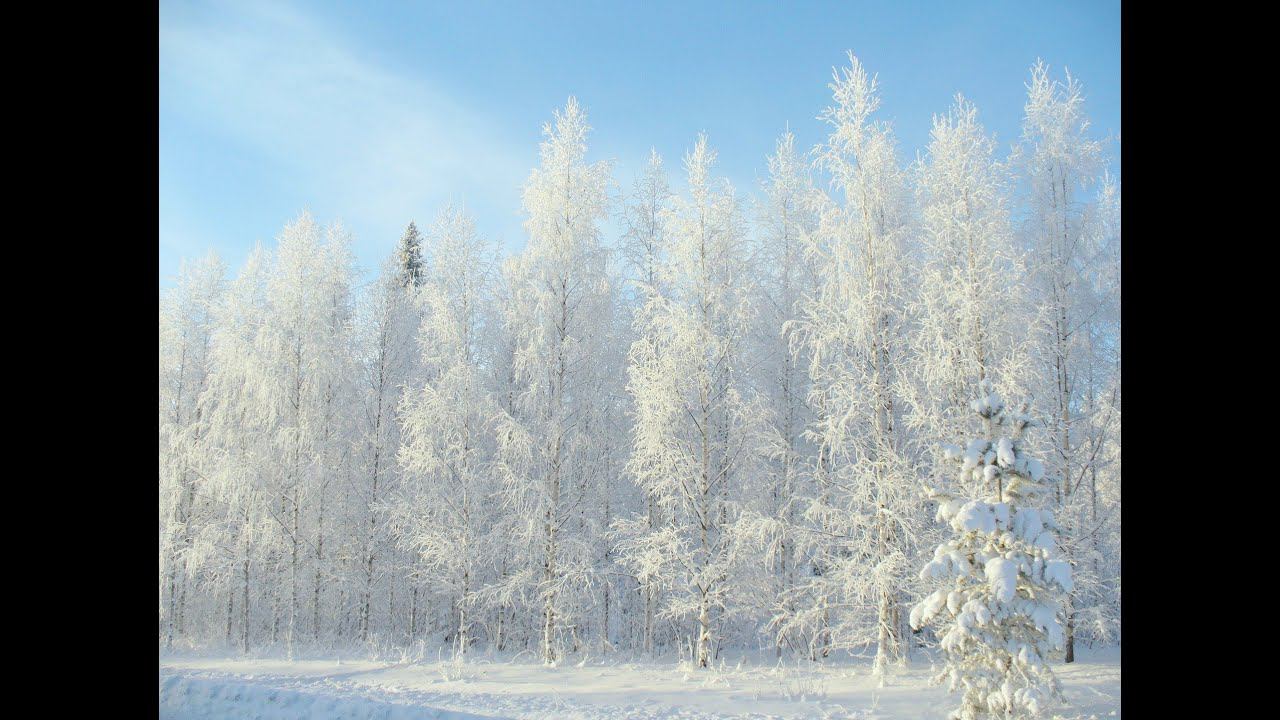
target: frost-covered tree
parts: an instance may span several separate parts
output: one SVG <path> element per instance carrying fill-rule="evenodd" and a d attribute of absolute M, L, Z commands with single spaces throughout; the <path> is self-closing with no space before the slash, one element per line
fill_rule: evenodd
<path fill-rule="evenodd" d="M 348 521 L 358 525 L 353 552 L 358 555 L 357 570 L 358 635 L 365 642 L 375 621 L 374 596 L 382 578 L 400 569 L 392 565 L 396 552 L 390 545 L 386 507 L 400 480 L 401 469 L 396 457 L 399 450 L 402 423 L 398 410 L 405 386 L 419 380 L 417 335 L 420 313 L 416 288 L 422 270 L 416 227 L 411 223 L 405 238 L 413 238 L 413 254 L 407 253 L 404 240 L 394 256 L 386 261 L 379 276 L 361 298 L 357 329 L 360 413 L 357 426 L 361 463 L 358 484 L 348 500 Z M 386 630 L 390 633 L 393 622 L 388 608 Z M 394 589 L 386 586 L 389 606 Z M 395 584 L 394 578 L 387 577 L 386 584 Z"/>
<path fill-rule="evenodd" d="M 1027 335 L 1030 318 L 1023 298 L 1027 296 L 1022 252 L 1015 247 L 1005 167 L 995 159 L 995 142 L 977 120 L 977 107 L 959 95 L 946 115 L 935 116 L 928 151 L 916 169 L 916 190 L 921 219 L 921 266 L 917 275 L 913 314 L 917 329 L 912 341 L 912 370 L 916 380 L 911 395 L 910 423 L 936 464 L 937 437 L 953 437 L 963 431 L 968 417 L 967 397 L 976 383 L 987 378 L 1008 389 L 1025 390 L 1029 382 Z"/>
<path fill-rule="evenodd" d="M 739 372 L 741 342 L 749 322 L 742 223 L 736 197 L 727 182 L 713 183 L 710 172 L 716 157 L 703 134 L 685 159 L 690 197 L 678 199 L 670 216 L 669 260 L 660 267 L 665 291 L 646 285 L 647 300 L 635 319 L 640 338 L 631 347 L 627 386 L 634 403 L 632 453 L 627 467 L 639 486 L 656 500 L 663 524 L 651 531 L 647 517 L 636 518 L 618 524 L 624 537 L 621 560 L 645 585 L 658 583 L 664 590 L 662 616 L 696 622 L 695 664 L 708 667 L 713 651 L 716 616 L 726 610 L 735 553 L 731 524 L 737 519 L 743 467 L 756 447 Z"/>
<path fill-rule="evenodd" d="M 310 626 L 312 639 L 318 638 L 322 595 L 324 591 L 326 519 L 332 520 L 332 506 L 326 503 L 339 475 L 345 439 L 338 410 L 348 399 L 344 385 L 351 376 L 348 351 L 350 264 L 347 235 L 339 228 L 332 228 L 326 236 L 309 214 L 304 214 L 282 231 L 267 290 L 268 307 L 255 345 L 259 360 L 257 381 L 270 424 L 273 449 L 269 473 L 272 514 L 283 532 L 285 547 L 280 561 L 287 569 L 288 580 L 280 586 L 286 592 L 285 643 L 292 655 L 302 618 L 305 589 L 310 585 Z"/>
<path fill-rule="evenodd" d="M 805 432 L 814 418 L 809 403 L 808 353 L 797 332 L 803 301 L 817 291 L 817 273 L 804 251 L 817 227 L 822 200 L 811 179 L 806 163 L 796 148 L 794 135 L 788 131 L 775 142 L 775 153 L 767 159 L 769 174 L 761 188 L 761 198 L 756 205 L 756 241 L 753 262 L 755 314 L 748 351 L 751 382 L 760 396 L 767 423 L 760 450 L 767 479 L 760 507 L 748 509 L 740 523 L 740 533 L 765 553 L 766 562 L 755 568 L 762 571 L 756 581 L 747 585 L 750 597 L 744 599 L 768 620 L 779 656 L 785 644 L 804 651 L 808 641 L 794 632 L 801 580 L 810 570 L 800 539 L 806 498 L 810 498 L 811 460 L 817 452 Z"/>
<path fill-rule="evenodd" d="M 634 291 L 633 315 L 642 308 L 648 295 L 663 292 L 664 285 L 660 277 L 660 268 L 668 259 L 669 232 L 667 225 L 674 195 L 670 189 L 661 156 L 652 149 L 644 174 L 636 180 L 630 197 L 624 208 L 625 231 L 621 244 L 621 254 Z M 654 651 L 656 622 L 661 590 L 657 577 L 646 575 L 643 579 L 637 578 L 640 593 L 643 597 L 643 610 L 640 640 L 642 650 L 648 655 Z M 644 490 L 646 531 L 652 533 L 664 524 L 656 493 Z M 645 341 L 652 345 L 654 338 L 644 336 Z M 649 349 L 655 356 L 659 349 L 655 346 Z M 631 327 L 633 338 L 637 328 Z"/>
<path fill-rule="evenodd" d="M 1107 293 L 1095 293 L 1097 272 L 1108 268 L 1090 230 L 1094 207 L 1081 197 L 1100 171 L 1101 144 L 1090 138 L 1081 85 L 1068 74 L 1065 84 L 1050 78 L 1047 66 L 1039 61 L 1032 69 L 1025 112 L 1022 143 L 1013 159 L 1028 192 L 1029 216 L 1025 228 L 1027 245 L 1033 250 L 1033 286 L 1040 316 L 1034 334 L 1040 379 L 1038 396 L 1049 400 L 1052 409 L 1047 423 L 1050 467 L 1058 483 L 1055 495 L 1063 528 L 1063 548 L 1067 558 L 1077 562 L 1085 548 L 1081 544 L 1089 531 L 1085 520 L 1088 494 L 1079 491 L 1093 475 L 1095 461 L 1086 438 L 1087 414 L 1100 407 L 1089 408 L 1082 378 L 1099 369 L 1089 347 L 1091 326 Z M 1066 661 L 1073 661 L 1077 604 L 1073 595 L 1067 604 Z"/>
<path fill-rule="evenodd" d="M 1120 549 L 1119 524 L 1121 497 L 1120 488 L 1121 371 L 1120 292 L 1120 194 L 1118 182 L 1105 172 L 1095 200 L 1088 209 L 1087 230 L 1089 264 L 1082 278 L 1080 309 L 1087 313 L 1079 322 L 1075 350 L 1075 391 L 1079 396 L 1079 421 L 1072 429 L 1078 441 L 1080 476 L 1071 488 L 1069 525 L 1074 529 L 1075 580 L 1073 638 L 1082 637 L 1088 642 L 1114 643 L 1119 633 L 1120 591 Z"/>
<path fill-rule="evenodd" d="M 536 579 L 537 549 L 527 543 L 528 521 L 522 514 L 523 506 L 512 501 L 520 498 L 519 490 L 529 483 L 525 441 L 527 437 L 517 422 L 520 412 L 521 380 L 517 370 L 516 357 L 520 347 L 520 314 L 514 310 L 515 286 L 520 283 L 519 264 L 514 257 L 496 263 L 489 287 L 490 320 L 481 324 L 482 344 L 491 362 L 483 368 L 492 400 L 498 411 L 492 439 L 494 450 L 492 467 L 495 482 L 500 484 L 499 503 L 490 519 L 490 539 L 497 565 L 476 598 L 487 614 L 486 636 L 496 650 L 506 650 L 512 642 L 529 642 L 539 623 L 530 619 L 541 612 L 542 606 L 529 600 Z"/>
<path fill-rule="evenodd" d="M 949 716 L 958 720 L 975 720 L 988 717 L 1015 718 L 1039 716 L 1060 694 L 1057 681 L 1045 658 L 1050 650 L 1062 646 L 1063 632 L 1059 617 L 1061 596 L 1073 589 L 1070 563 L 1058 557 L 1053 512 L 1041 506 L 1052 485 L 1041 461 L 1025 454 L 1023 432 L 1035 425 L 1024 407 L 1016 412 L 1006 408 L 989 380 L 982 380 L 971 409 L 983 420 L 982 434 L 964 447 L 947 445 L 944 458 L 959 472 L 953 487 L 979 490 L 977 498 L 936 489 L 931 495 L 939 504 L 936 520 L 948 524 L 954 535 L 938 546 L 919 576 L 938 587 L 911 610 L 910 626 L 938 625 L 947 665 L 936 681 L 948 681 L 950 691 L 962 691 L 960 706 Z"/>
<path fill-rule="evenodd" d="M 587 118 L 580 105 L 572 98 L 544 129 L 540 165 L 526 181 L 523 198 L 529 242 L 518 260 L 509 313 L 518 338 L 514 359 L 518 387 L 517 414 L 498 431 L 508 502 L 524 523 L 518 530 L 537 578 L 514 574 L 513 581 L 534 582 L 541 607 L 542 655 L 544 662 L 555 663 L 559 659 L 562 632 L 567 630 L 576 641 L 576 627 L 592 603 L 591 592 L 597 581 L 595 550 L 600 520 L 580 514 L 598 507 L 598 492 L 602 481 L 599 450 L 608 430 L 590 422 L 599 409 L 601 378 L 618 372 L 600 363 L 612 316 L 606 252 L 601 244 L 599 225 L 607 216 L 610 166 L 607 162 L 586 163 Z"/>
<path fill-rule="evenodd" d="M 222 520 L 214 531 L 203 536 L 204 557 L 212 561 L 223 560 L 227 573 L 223 575 L 228 611 L 224 638 L 230 645 L 233 632 L 241 652 L 248 652 L 256 627 L 267 621 L 264 598 L 275 578 L 268 579 L 268 552 L 277 546 L 278 528 L 267 503 L 266 471 L 270 468 L 272 451 L 268 437 L 269 419 L 258 379 L 262 370 L 256 343 L 266 313 L 270 258 L 264 248 L 257 245 L 226 292 L 226 301 L 215 314 L 211 374 L 208 387 L 200 400 L 208 425 L 209 454 L 203 470 L 208 498 L 220 508 Z"/>
<path fill-rule="evenodd" d="M 353 445 L 356 434 L 356 419 L 349 409 L 357 404 L 360 390 L 353 381 L 357 373 L 352 336 L 354 317 L 353 289 L 355 268 L 350 248 L 353 236 L 341 223 L 334 223 L 326 229 L 322 255 L 325 271 L 320 281 L 327 322 L 317 344 L 328 357 L 321 373 L 324 379 L 320 435 L 319 478 L 317 498 L 313 581 L 311 599 L 311 639 L 316 642 L 337 632 L 334 623 L 340 616 L 326 606 L 341 602 L 341 594 L 336 598 L 330 589 L 345 573 L 334 571 L 344 563 L 334 556 L 345 534 L 342 499 L 348 496 L 338 492 L 350 486 L 357 465 Z"/>
<path fill-rule="evenodd" d="M 634 188 L 625 206 L 623 219 L 626 229 L 623 235 L 620 249 L 631 278 L 640 287 L 660 288 L 659 268 L 666 259 L 668 236 L 667 219 L 674 196 L 669 186 L 662 157 L 652 149 L 644 174 L 635 181 Z M 639 301 L 643 303 L 643 292 L 637 294 Z"/>
<path fill-rule="evenodd" d="M 715 156 L 702 136 L 685 158 L 686 182 L 674 193 L 659 155 L 652 150 L 609 227 L 611 165 L 587 160 L 587 117 L 574 99 L 550 122 L 522 196 L 528 245 L 511 257 L 478 240 L 472 219 L 448 209 L 425 236 L 411 222 L 375 277 L 362 278 L 353 266 L 347 234 L 302 214 L 226 283 L 215 260 L 187 265 L 160 307 L 159 632 L 162 645 L 224 643 L 250 653 L 431 643 L 537 654 L 552 665 L 571 653 L 682 651 L 697 665 L 710 665 L 723 647 L 789 649 L 815 660 L 835 652 L 874 653 L 876 675 L 909 658 L 907 610 L 923 592 L 915 570 L 954 525 L 933 524 L 916 490 L 928 470 L 948 461 L 938 441 L 964 435 L 972 386 L 984 381 L 1003 395 L 1040 398 L 1048 431 L 1009 442 L 1045 460 L 1044 500 L 1057 520 L 1055 560 L 1071 564 L 1071 590 L 1061 612 L 1064 647 L 1119 639 L 1121 530 L 1120 184 L 1089 132 L 1078 83 L 1053 81 L 1042 64 L 1032 70 L 1021 141 L 1006 162 L 964 98 L 935 120 L 927 150 L 909 171 L 899 166 L 892 128 L 879 120 L 876 81 L 854 57 L 835 73 L 825 139 L 806 156 L 789 132 L 778 140 L 752 204 L 712 174 Z M 973 469 L 939 480 L 938 493 L 992 505 L 1042 509 L 1010 496 L 998 437 L 992 490 Z M 988 408 L 997 430 L 1022 422 Z M 1020 709 L 1040 697 L 1015 681 Z M 962 534 L 945 542 L 1005 542 Z"/>
<path fill-rule="evenodd" d="M 414 222 L 410 222 L 397 247 L 396 260 L 402 281 L 406 284 L 416 287 L 421 283 L 423 272 L 423 263 L 421 247 L 421 236 Z"/>
<path fill-rule="evenodd" d="M 906 309 L 909 297 L 905 263 L 910 236 L 908 196 L 904 174 L 895 160 L 895 143 L 890 127 L 871 118 L 879 104 L 875 81 L 851 53 L 849 67 L 837 72 L 831 85 L 835 103 L 821 115 L 832 131 L 817 151 L 819 166 L 828 172 L 839 199 L 826 206 L 809 252 L 819 272 L 819 290 L 806 300 L 798 327 L 809 354 L 810 402 L 816 413 L 809 434 L 819 453 L 814 471 L 818 494 L 805 514 L 818 526 L 811 536 L 816 568 L 809 583 L 811 606 L 796 618 L 814 639 L 846 647 L 875 646 L 875 673 L 882 677 L 890 661 L 905 658 L 903 603 L 918 522 L 912 466 L 903 434 Z"/>
<path fill-rule="evenodd" d="M 212 253 L 201 260 L 181 265 L 175 287 L 160 297 L 159 384 L 159 431 L 161 614 L 166 645 L 171 647 L 175 637 L 183 635 L 188 595 L 188 576 L 199 563 L 188 564 L 203 517 L 216 509 L 206 508 L 196 489 L 204 482 L 201 472 L 208 457 L 207 442 L 208 420 L 199 401 L 206 389 L 213 369 L 213 339 L 215 320 L 225 291 L 224 266 Z"/>
<path fill-rule="evenodd" d="M 495 257 L 490 245 L 478 237 L 472 219 L 452 206 L 442 211 L 428 235 L 429 266 L 422 283 L 423 322 L 419 342 L 425 382 L 409 391 L 403 402 L 404 441 L 399 456 L 408 478 L 394 511 L 401 537 L 433 587 L 432 595 L 450 604 L 455 621 L 451 632 L 458 654 L 466 654 L 470 643 L 473 607 L 485 573 L 494 559 L 489 539 L 494 511 L 490 499 L 497 491 L 491 470 L 494 427 L 500 411 L 493 401 L 483 375 L 482 325 L 488 312 L 488 284 Z"/>

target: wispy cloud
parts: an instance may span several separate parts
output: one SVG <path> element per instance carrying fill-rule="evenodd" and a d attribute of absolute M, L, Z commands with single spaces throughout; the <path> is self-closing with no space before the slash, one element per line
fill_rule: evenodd
<path fill-rule="evenodd" d="M 358 230 L 365 229 L 382 234 L 432 210 L 447 198 L 462 199 L 483 207 L 496 195 L 518 203 L 519 186 L 527 172 L 528 148 L 505 145 L 497 126 L 417 77 L 411 78 L 379 65 L 369 54 L 347 40 L 338 28 L 327 27 L 291 5 L 235 4 L 215 18 L 182 16 L 180 12 L 162 13 L 160 32 L 161 100 L 244 144 L 286 170 L 285 177 L 297 178 L 300 194 L 327 207 L 315 209 L 325 216 L 340 216 Z M 274 231 L 263 227 L 263 237 Z"/>

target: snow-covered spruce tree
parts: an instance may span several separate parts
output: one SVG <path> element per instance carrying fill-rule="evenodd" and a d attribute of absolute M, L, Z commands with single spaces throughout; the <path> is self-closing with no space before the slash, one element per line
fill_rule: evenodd
<path fill-rule="evenodd" d="M 709 175 L 715 158 L 703 134 L 685 160 L 691 197 L 678 199 L 670 218 L 670 260 L 661 267 L 666 289 L 645 288 L 649 297 L 634 321 L 641 336 L 631 347 L 627 387 L 634 402 L 633 444 L 628 469 L 640 488 L 655 498 L 664 524 L 651 531 L 647 518 L 638 517 L 616 524 L 624 540 L 619 561 L 644 583 L 664 588 L 661 616 L 695 623 L 694 663 L 701 668 L 710 665 L 716 631 L 716 616 L 726 609 L 734 559 L 732 524 L 737 518 L 742 470 L 755 443 L 738 373 L 740 346 L 748 321 L 743 233 L 736 200 L 727 182 L 717 191 Z"/>
<path fill-rule="evenodd" d="M 489 275 L 495 259 L 490 245 L 477 236 L 472 219 L 452 206 L 443 210 L 428 235 L 430 270 L 423 274 L 421 293 L 424 309 L 420 343 L 425 382 L 407 392 L 401 409 L 405 438 L 398 454 L 407 478 L 393 510 L 401 542 L 411 552 L 432 588 L 432 596 L 450 607 L 453 622 L 450 632 L 457 654 L 466 654 L 471 641 L 472 612 L 484 572 L 494 559 L 489 540 L 493 512 L 488 499 L 497 492 L 489 466 L 492 456 L 493 425 L 498 414 L 482 375 L 481 325 L 487 313 Z"/>
<path fill-rule="evenodd" d="M 405 231 L 396 250 L 396 261 L 401 270 L 401 277 L 406 284 L 415 287 L 421 284 L 424 269 L 421 248 L 422 241 L 421 236 L 414 222 L 410 222 Z"/>
<path fill-rule="evenodd" d="M 1072 590 L 1071 566 L 1056 555 L 1054 514 L 1040 505 L 1051 486 L 1041 461 L 1025 454 L 1023 433 L 1035 424 L 1024 407 L 1016 412 L 1006 408 L 989 380 L 983 380 L 971 407 L 983 421 L 983 433 L 964 448 L 952 445 L 945 448 L 946 461 L 958 467 L 956 487 L 980 487 L 983 494 L 975 499 L 936 489 L 930 495 L 939 502 L 937 521 L 947 523 L 955 534 L 935 550 L 933 559 L 920 572 L 921 579 L 939 586 L 911 610 L 910 626 L 938 625 L 947 665 L 936 681 L 948 680 L 950 691 L 963 691 L 960 706 L 949 716 L 957 720 L 1035 717 L 1060 695 L 1057 681 L 1046 661 L 1048 651 L 1062 646 L 1063 632 L 1059 619 L 1061 595 Z"/>
<path fill-rule="evenodd" d="M 809 355 L 810 405 L 816 413 L 808 435 L 819 449 L 815 472 L 816 495 L 805 516 L 817 526 L 805 548 L 814 558 L 815 570 L 806 587 L 812 604 L 795 618 L 814 642 L 849 648 L 875 646 L 875 674 L 883 679 L 889 662 L 905 658 L 904 590 L 908 585 L 920 510 L 912 489 L 915 475 L 903 436 L 906 309 L 910 298 L 904 261 L 910 237 L 908 192 L 895 156 L 896 143 L 889 125 L 871 119 L 879 104 L 875 81 L 851 53 L 849 67 L 836 73 L 832 85 L 834 104 L 821 115 L 832 127 L 826 142 L 817 149 L 819 165 L 830 173 L 837 200 L 826 204 L 809 250 L 819 276 L 818 292 L 806 299 L 797 329 Z"/>
<path fill-rule="evenodd" d="M 523 196 L 529 242 L 514 268 L 513 297 L 508 308 L 518 341 L 514 359 L 518 391 L 517 416 L 499 430 L 500 467 L 507 477 L 504 488 L 508 507 L 522 518 L 517 531 L 536 568 L 536 579 L 518 573 L 513 579 L 534 582 L 541 607 L 542 658 L 549 665 L 559 660 L 562 630 L 577 641 L 576 628 L 593 602 L 592 591 L 598 578 L 595 549 L 601 545 L 599 519 L 582 517 L 578 511 L 599 509 L 600 451 L 609 428 L 591 424 L 601 407 L 601 378 L 620 376 L 619 368 L 604 367 L 602 346 L 609 338 L 608 328 L 613 316 L 605 250 L 601 244 L 598 224 L 607 216 L 611 164 L 586 162 L 588 124 L 584 111 L 573 97 L 544 129 L 540 166 L 528 177 Z"/>

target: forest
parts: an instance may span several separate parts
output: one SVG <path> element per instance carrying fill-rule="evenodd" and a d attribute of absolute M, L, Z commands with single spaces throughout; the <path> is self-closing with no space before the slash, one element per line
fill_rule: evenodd
<path fill-rule="evenodd" d="M 1121 634 L 1121 261 L 1118 138 L 1094 137 L 1081 84 L 1039 62 L 1028 71 L 1021 137 L 998 143 L 963 96 L 934 116 L 927 149 L 906 161 L 881 114 L 877 79 L 852 53 L 831 79 L 823 142 L 804 149 L 786 132 L 769 151 L 758 188 L 739 189 L 718 175 L 714 138 L 695 134 L 678 166 L 654 152 L 638 177 L 618 179 L 611 162 L 592 157 L 587 109 L 573 97 L 552 116 L 522 192 L 523 250 L 504 254 L 460 203 L 411 223 L 376 273 L 356 268 L 348 230 L 301 213 L 233 273 L 215 254 L 188 260 L 159 300 L 158 636 L 162 652 L 191 647 L 302 656 L 319 649 L 426 648 L 433 654 L 519 653 L 550 666 L 589 657 L 669 658 L 699 672 L 735 649 L 819 663 L 830 657 L 865 657 L 882 678 L 923 652 L 942 652 L 964 707 L 1039 709 L 1057 689 L 1047 663 L 1071 663 L 1081 648 L 1118 645 Z"/>

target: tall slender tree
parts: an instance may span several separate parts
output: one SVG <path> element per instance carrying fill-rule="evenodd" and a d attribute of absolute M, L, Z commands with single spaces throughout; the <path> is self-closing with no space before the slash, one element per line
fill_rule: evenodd
<path fill-rule="evenodd" d="M 517 480 L 508 484 L 510 504 L 528 519 L 524 531 L 526 543 L 539 546 L 536 591 L 541 601 L 542 658 L 549 665 L 559 660 L 562 629 L 578 620 L 597 578 L 591 558 L 598 528 L 578 521 L 579 506 L 599 489 L 598 448 L 603 429 L 587 424 L 600 395 L 594 392 L 600 375 L 611 371 L 597 362 L 606 336 L 601 327 L 611 314 L 606 252 L 600 242 L 599 224 L 607 217 L 610 164 L 586 162 L 587 119 L 576 99 L 572 98 L 544 129 L 540 166 L 527 180 L 523 198 L 529 242 L 519 259 L 511 308 L 518 334 L 515 367 L 520 390 L 517 421 L 508 425 L 503 450 Z"/>
<path fill-rule="evenodd" d="M 1082 548 L 1078 546 L 1088 529 L 1085 522 L 1088 494 L 1077 491 L 1092 475 L 1096 458 L 1085 451 L 1086 395 L 1080 383 L 1092 362 L 1085 348 L 1099 297 L 1089 287 L 1099 267 L 1097 248 L 1090 243 L 1090 206 L 1081 196 L 1100 170 L 1101 144 L 1089 137 L 1089 123 L 1084 114 L 1082 85 L 1068 74 L 1065 84 L 1051 79 L 1046 65 L 1039 61 L 1032 69 L 1024 118 L 1022 143 L 1014 159 L 1028 190 L 1029 217 L 1025 229 L 1028 245 L 1035 250 L 1034 281 L 1040 319 L 1036 327 L 1036 355 L 1041 371 L 1041 397 L 1051 398 L 1052 415 L 1048 422 L 1051 470 L 1059 482 L 1055 497 L 1064 531 L 1063 547 L 1067 558 L 1077 562 Z M 1077 597 L 1074 593 L 1067 602 L 1066 659 L 1074 661 Z"/>
<path fill-rule="evenodd" d="M 762 182 L 761 197 L 756 206 L 757 233 L 753 263 L 755 316 L 751 331 L 749 377 L 767 413 L 767 427 L 761 449 L 768 479 L 762 505 L 755 512 L 748 510 L 740 522 L 740 533 L 766 553 L 768 574 L 753 585 L 752 602 L 768 621 L 779 656 L 785 644 L 797 648 L 808 647 L 807 639 L 795 631 L 798 608 L 805 603 L 800 579 L 809 572 L 808 559 L 801 550 L 800 534 L 808 531 L 801 516 L 809 493 L 811 459 L 816 451 L 805 432 L 814 419 L 809 403 L 808 353 L 797 332 L 803 300 L 817 290 L 817 272 L 804 251 L 817 229 L 821 199 L 801 154 L 796 149 L 794 136 L 789 130 L 776 141 L 774 154 L 767 159 L 769 177 Z"/>
<path fill-rule="evenodd" d="M 668 225 L 673 197 L 661 156 L 652 149 L 644 174 L 635 181 L 631 197 L 624 210 L 625 232 L 622 239 L 621 252 L 634 291 L 632 316 L 642 308 L 649 294 L 663 294 L 665 286 L 659 272 L 668 259 L 670 239 Z M 661 598 L 661 579 L 651 573 L 636 577 L 643 600 L 643 619 L 640 633 L 642 650 L 647 654 L 653 654 L 658 609 Z M 649 489 L 644 489 L 646 533 L 654 533 L 664 525 L 658 494 Z M 628 346 L 642 338 L 651 344 L 649 352 L 656 356 L 660 349 L 653 344 L 654 338 L 642 334 L 628 342 Z M 632 335 L 636 335 L 639 329 L 631 327 Z"/>
<path fill-rule="evenodd" d="M 407 254 L 403 243 L 395 256 L 387 260 L 380 274 L 361 300 L 357 341 L 359 347 L 360 413 L 358 428 L 361 458 L 360 484 L 349 509 L 352 521 L 358 523 L 358 631 L 361 641 L 367 641 L 375 621 L 374 595 L 378 588 L 380 575 L 391 572 L 394 553 L 388 528 L 388 506 L 403 473 L 397 459 L 402 431 L 402 420 L 398 411 L 405 386 L 419 381 L 418 330 L 421 316 L 415 274 L 421 272 L 421 259 L 417 254 L 417 228 L 412 223 L 406 237 L 414 237 L 414 254 Z M 391 631 L 391 618 L 387 616 L 386 631 Z"/>
<path fill-rule="evenodd" d="M 200 531 L 198 488 L 203 457 L 207 456 L 207 422 L 199 400 L 209 383 L 213 360 L 212 340 L 215 320 L 225 289 L 225 269 L 220 259 L 212 253 L 197 262 L 182 264 L 175 287 L 161 297 L 159 358 L 160 520 L 161 613 L 166 646 L 171 648 L 175 637 L 184 634 L 188 573 L 195 569 L 186 562 Z"/>
<path fill-rule="evenodd" d="M 213 366 L 208 387 L 200 401 L 209 425 L 209 453 L 204 472 L 208 497 L 226 511 L 219 538 L 210 538 L 218 547 L 208 555 L 225 553 L 231 570 L 227 583 L 232 611 L 231 625 L 240 622 L 236 639 L 241 652 L 247 652 L 254 638 L 255 614 L 262 620 L 268 583 L 260 578 L 269 571 L 269 555 L 279 535 L 267 502 L 267 472 L 271 466 L 270 427 L 261 385 L 261 363 L 256 344 L 267 311 L 267 284 L 271 270 L 269 254 L 259 244 L 253 251 L 229 288 L 226 300 L 214 317 Z M 255 567 L 260 580 L 255 587 Z"/>
<path fill-rule="evenodd" d="M 491 484 L 492 441 L 494 424 L 501 410 L 494 403 L 483 375 L 482 323 L 489 312 L 487 292 L 495 255 L 490 245 L 478 237 L 472 219 L 452 206 L 442 211 L 429 235 L 431 268 L 421 286 L 425 315 L 420 337 L 424 383 L 407 393 L 401 410 L 405 425 L 400 458 L 410 478 L 396 512 L 401 515 L 402 540 L 422 569 L 435 579 L 435 593 L 450 604 L 455 621 L 453 635 L 458 654 L 466 654 L 469 645 L 476 594 L 495 558 L 493 550 L 501 546 L 488 542 L 493 512 L 487 499 L 499 490 Z"/>
<path fill-rule="evenodd" d="M 341 437 L 335 431 L 335 400 L 345 379 L 349 376 L 344 344 L 348 320 L 347 302 L 351 268 L 345 233 L 335 230 L 326 241 L 320 227 L 306 212 L 283 230 L 267 288 L 268 307 L 256 342 L 260 362 L 258 379 L 271 425 L 274 466 L 269 473 L 272 513 L 285 537 L 284 561 L 288 569 L 285 642 L 292 656 L 304 618 L 303 594 L 310 583 L 312 637 L 316 636 L 324 578 L 319 573 L 324 561 L 325 504 L 336 475 L 335 457 Z"/>
<path fill-rule="evenodd" d="M 839 199 L 825 210 L 812 251 L 820 271 L 819 291 L 807 300 L 801 327 L 810 355 L 811 402 L 820 410 L 809 435 L 819 447 L 819 494 L 807 513 L 823 528 L 817 539 L 822 573 L 812 580 L 821 615 L 814 623 L 821 628 L 829 622 L 832 640 L 844 646 L 875 645 L 875 673 L 882 678 L 890 661 L 904 657 L 901 605 L 918 526 L 912 467 L 904 442 L 902 386 L 906 353 L 903 338 L 908 295 L 903 262 L 909 239 L 909 209 L 904 174 L 895 159 L 895 142 L 889 126 L 871 119 L 879 104 L 876 82 L 851 53 L 850 66 L 837 72 L 831 86 L 835 103 L 821 115 L 832 129 L 825 143 L 818 148 L 818 165 L 828 172 Z M 827 606 L 834 600 L 846 609 L 837 620 L 828 620 Z"/>
<path fill-rule="evenodd" d="M 1032 320 L 1023 296 L 1024 254 L 1016 247 L 1009 205 L 1006 167 L 995 159 L 995 143 L 978 121 L 976 107 L 960 95 L 945 115 L 935 116 L 926 155 L 916 168 L 916 189 L 921 219 L 921 268 L 916 276 L 913 317 L 916 329 L 912 338 L 911 371 L 917 382 L 911 385 L 909 421 L 914 435 L 921 439 L 934 464 L 941 460 L 935 439 L 961 434 L 968 417 L 968 396 L 979 381 L 989 379 L 1011 391 L 1025 392 L 1031 384 L 1027 328 Z"/>
<path fill-rule="evenodd" d="M 628 467 L 642 489 L 656 499 L 666 525 L 650 531 L 645 517 L 620 526 L 633 537 L 623 546 L 623 559 L 645 583 L 664 580 L 669 587 L 662 614 L 673 619 L 694 619 L 697 636 L 692 658 L 700 668 L 710 665 L 714 641 L 713 616 L 725 610 L 735 549 L 731 524 L 737 519 L 739 474 L 754 448 L 749 415 L 738 373 L 741 346 L 748 322 L 743 231 L 739 208 L 731 187 L 724 181 L 718 189 L 709 175 L 716 157 L 703 134 L 685 159 L 690 197 L 678 199 L 671 216 L 670 260 L 661 267 L 667 292 L 646 286 L 647 301 L 637 320 L 638 339 L 631 348 L 628 385 L 635 407 L 632 454 Z"/>

